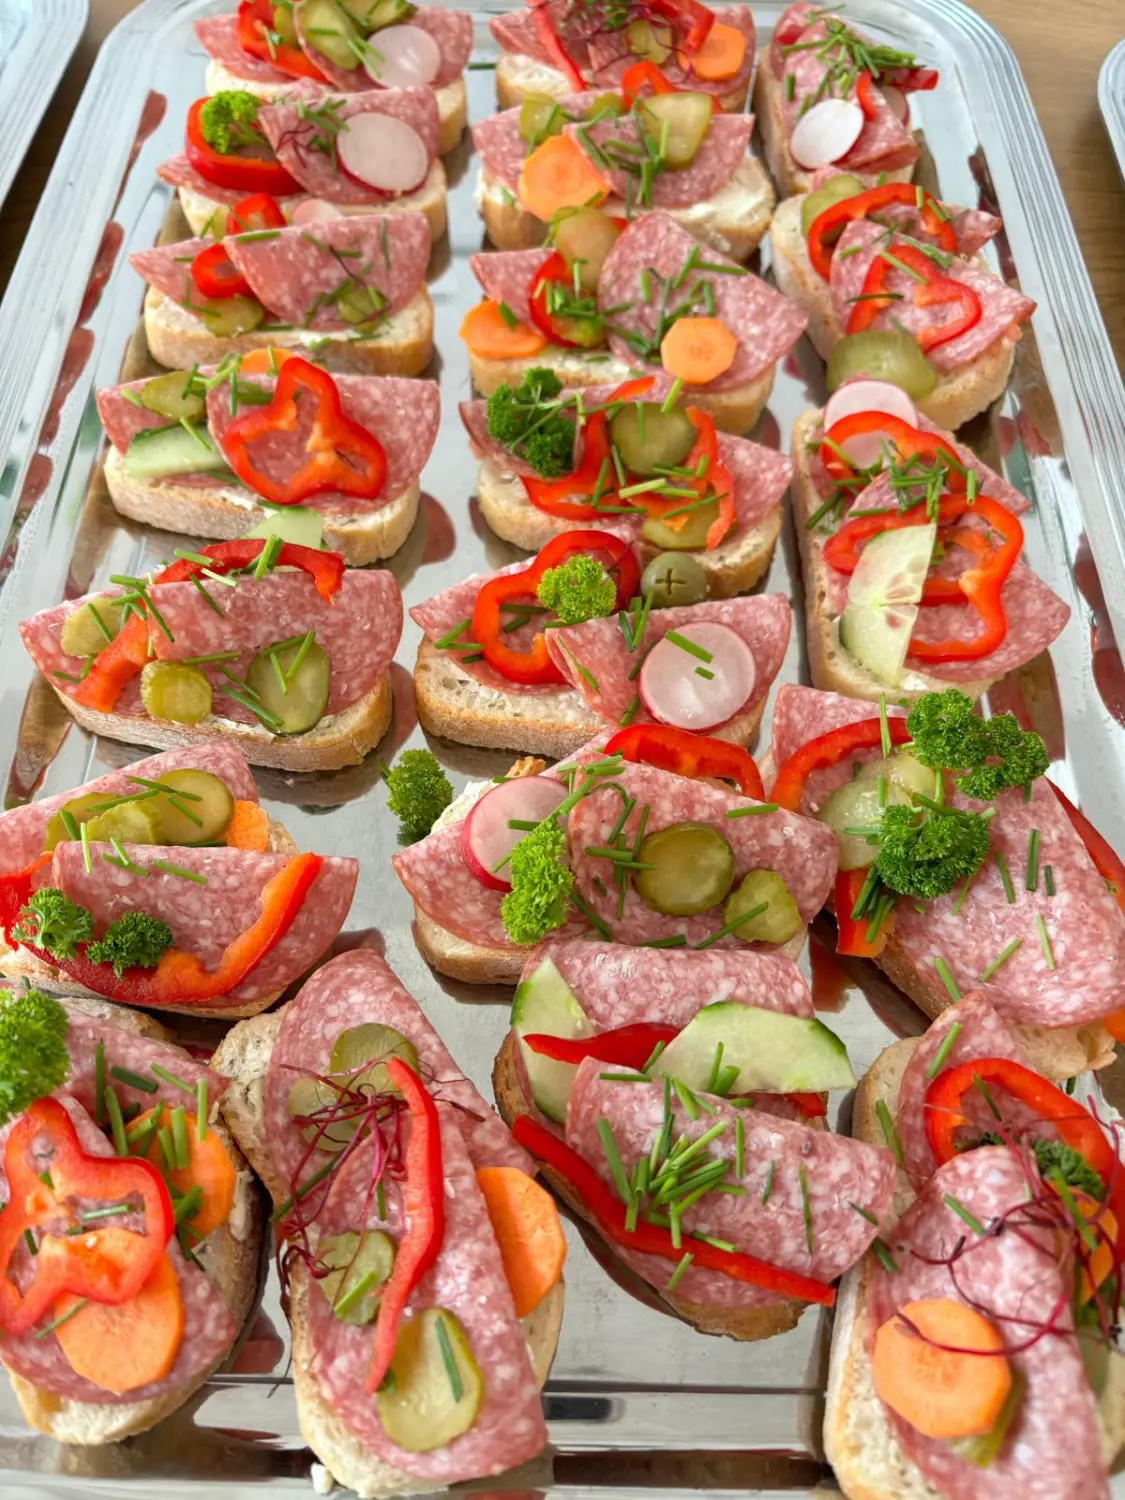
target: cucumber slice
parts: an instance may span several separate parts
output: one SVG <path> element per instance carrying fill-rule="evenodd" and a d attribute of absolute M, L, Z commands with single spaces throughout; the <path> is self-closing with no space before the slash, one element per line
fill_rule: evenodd
<path fill-rule="evenodd" d="M 228 466 L 205 426 L 195 426 L 189 431 L 179 425 L 149 429 L 138 433 L 130 442 L 123 461 L 124 472 L 129 478 L 141 482 L 150 482 L 175 475 L 225 471 Z"/>
<path fill-rule="evenodd" d="M 936 534 L 936 522 L 881 533 L 866 544 L 849 585 L 847 601 L 839 626 L 840 643 L 881 682 L 896 688 L 900 683 L 925 579 L 932 560 Z"/>
<path fill-rule="evenodd" d="M 596 1029 L 584 1012 L 553 962 L 546 958 L 528 978 L 522 981 L 516 990 L 510 1020 L 517 1039 L 529 1034 L 545 1034 L 574 1040 L 592 1036 Z M 565 1123 L 567 1101 L 577 1068 L 571 1064 L 555 1061 L 533 1052 L 521 1043 L 521 1052 L 534 1102 L 546 1117 L 559 1124 Z"/>
<path fill-rule="evenodd" d="M 270 509 L 263 520 L 244 534 L 244 538 L 249 539 L 276 537 L 282 542 L 318 549 L 323 548 L 323 518 L 317 511 L 301 506 L 288 506 L 277 509 Z"/>
<path fill-rule="evenodd" d="M 654 1064 L 654 1073 L 675 1077 L 692 1089 L 706 1093 L 717 1071 L 737 1066 L 738 1073 L 727 1092 L 813 1092 L 853 1086 L 855 1079 L 843 1041 L 819 1020 L 797 1017 L 731 1000 L 707 1005 L 668 1045 Z"/>

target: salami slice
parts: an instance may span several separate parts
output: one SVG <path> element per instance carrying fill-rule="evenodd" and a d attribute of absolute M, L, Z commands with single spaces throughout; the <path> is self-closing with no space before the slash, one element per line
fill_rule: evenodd
<path fill-rule="evenodd" d="M 470 267 L 480 284 L 485 297 L 508 306 L 518 320 L 530 324 L 532 320 L 529 299 L 533 278 L 553 252 L 545 248 L 518 251 L 494 251 L 470 256 Z"/>
<path fill-rule="evenodd" d="M 82 846 L 76 841 L 57 845 L 51 866 L 36 873 L 35 886 L 54 886 L 92 913 L 96 935 L 128 911 L 143 911 L 165 922 L 173 932 L 174 946 L 196 956 L 208 972 L 217 968 L 224 949 L 253 925 L 261 913 L 261 895 L 267 883 L 284 869 L 291 856 L 232 849 L 123 845 L 133 867 L 127 870 L 109 861 L 114 849 L 91 842 L 91 869 L 86 871 Z M 350 908 L 358 876 L 358 861 L 341 857 L 326 857 L 291 927 L 239 986 L 216 1002 L 219 1006 L 246 1004 L 278 992 L 308 971 L 336 937 Z M 188 876 L 168 873 L 158 868 L 156 861 L 173 864 Z"/>
<path fill-rule="evenodd" d="M 720 1124 L 725 1128 L 710 1146 L 711 1157 L 730 1159 L 729 1183 L 743 1187 L 744 1195 L 709 1192 L 682 1215 L 685 1246 L 691 1233 L 707 1234 L 772 1265 L 830 1283 L 858 1262 L 890 1214 L 895 1166 L 889 1152 L 753 1109 L 737 1110 L 721 1099 L 709 1099 L 713 1113 L 698 1112 L 694 1120 L 673 1095 L 673 1139 L 696 1139 Z M 661 1084 L 623 1084 L 598 1077 L 605 1065 L 589 1059 L 578 1068 L 567 1106 L 566 1139 L 608 1182 L 612 1182 L 598 1122 L 609 1121 L 627 1177 L 641 1156 L 649 1156 L 664 1124 L 664 1092 Z M 720 1272 L 689 1267 L 677 1284 L 677 1296 L 714 1307 L 748 1307 L 770 1302 L 775 1294 L 733 1281 Z M 615 1250 L 633 1270 L 661 1291 L 667 1286 L 670 1262 L 615 1245 Z M 744 1122 L 744 1172 L 734 1171 L 734 1136 L 738 1117 Z"/>
<path fill-rule="evenodd" d="M 735 998 L 760 1008 L 811 1018 L 814 1014 L 812 995 L 798 967 L 782 953 L 752 950 L 666 950 L 647 948 L 624 948 L 620 944 L 581 940 L 553 940 L 540 947 L 528 960 L 522 978 L 527 979 L 545 959 L 553 963 L 588 1017 L 601 1029 L 607 1030 L 640 1022 L 685 1027 L 704 1005 Z"/>
<path fill-rule="evenodd" d="M 119 452 L 124 453 L 132 439 L 140 432 L 169 425 L 169 418 L 146 408 L 135 398 L 147 381 L 142 379 L 96 391 L 96 402 L 99 418 L 112 444 Z"/>
<path fill-rule="evenodd" d="M 671 630 L 702 623 L 723 623 L 738 633 L 755 657 L 756 675 L 752 699 L 737 711 L 740 718 L 764 699 L 783 662 L 791 628 L 791 611 L 784 594 L 739 597 L 653 611 L 649 615 L 638 651 L 629 651 L 617 615 L 551 630 L 547 638 L 552 660 L 590 705 L 609 725 L 620 726 L 627 711 L 633 707 L 633 722 L 652 722 L 638 696 L 634 672 L 647 652 Z M 722 737 L 721 725 L 713 732 Z"/>
<path fill-rule="evenodd" d="M 795 345 L 808 323 L 806 312 L 748 271 L 714 251 L 702 251 L 699 241 L 664 213 L 651 212 L 634 222 L 619 238 L 606 259 L 599 284 L 598 303 L 603 312 L 613 308 L 609 344 L 614 353 L 631 364 L 660 363 L 653 341 L 659 330 L 661 316 L 688 303 L 697 284 L 711 285 L 715 314 L 738 339 L 738 350 L 728 371 L 698 391 L 722 391 L 745 384 L 766 372 Z"/>
<path fill-rule="evenodd" d="M 242 722 L 258 722 L 222 691 L 230 673 L 243 679 L 252 658 L 265 647 L 312 630 L 330 659 L 331 685 L 326 714 L 337 714 L 366 695 L 388 669 L 402 630 L 402 603 L 397 583 L 388 571 L 347 571 L 332 604 L 321 598 L 308 574 L 276 571 L 259 579 L 243 576 L 234 588 L 210 589 L 215 608 L 209 608 L 191 582 L 156 585 L 153 596 L 173 638 L 152 628 L 153 656 L 165 660 L 184 660 L 232 651 L 239 657 L 201 665 L 211 678 L 215 699 L 213 713 Z M 118 596 L 118 589 L 66 602 L 41 612 L 20 624 L 21 640 L 37 665 L 62 694 L 73 693 L 83 662 L 61 650 L 61 632 L 66 617 L 85 602 Z M 128 684 L 117 706 L 118 713 L 142 712 L 138 678 Z"/>
<path fill-rule="evenodd" d="M 878 706 L 842 695 L 784 682 L 778 689 L 772 716 L 772 754 L 775 772 L 794 754 L 811 740 L 847 725 L 878 717 Z M 807 778 L 801 801 L 801 812 L 812 815 L 832 792 L 852 779 L 852 762 L 881 758 L 881 749 L 858 750 L 836 766 L 814 772 Z M 890 717 L 906 717 L 906 710 L 898 705 L 888 704 L 887 712 Z"/>
<path fill-rule="evenodd" d="M 535 1457 L 547 1443 L 547 1433 L 524 1333 L 515 1309 L 484 1199 L 475 1179 L 475 1162 L 462 1136 L 463 1115 L 439 1103 L 445 1218 L 444 1242 L 436 1262 L 411 1293 L 406 1314 L 439 1307 L 458 1318 L 482 1378 L 483 1398 L 472 1427 L 448 1444 L 428 1452 L 406 1452 L 391 1441 L 378 1420 L 378 1404 L 366 1394 L 364 1384 L 371 1357 L 371 1329 L 347 1324 L 334 1316 L 328 1300 L 314 1283 L 307 1288 L 311 1369 L 325 1399 L 364 1446 L 393 1467 L 439 1487 L 503 1472 Z M 386 1178 L 384 1218 L 371 1189 L 371 1153 L 362 1151 L 347 1162 L 334 1183 L 320 1218 L 324 1235 L 378 1227 L 399 1241 L 407 1228 L 406 1192 L 401 1182 Z"/>
<path fill-rule="evenodd" d="M 252 57 L 244 51 L 237 37 L 237 17 L 233 14 L 196 19 L 193 24 L 196 34 L 208 55 L 235 78 L 254 84 L 283 86 L 293 83 L 291 77 L 266 61 Z"/>
<path fill-rule="evenodd" d="M 345 1030 L 372 1022 L 391 1027 L 407 1038 L 415 1049 L 421 1071 L 437 1097 L 454 1109 L 475 1167 L 498 1165 L 534 1171 L 529 1158 L 514 1142 L 503 1123 L 463 1073 L 415 1001 L 382 957 L 370 950 L 356 950 L 334 958 L 315 973 L 282 1012 L 282 1021 L 266 1072 L 264 1090 L 265 1129 L 277 1175 L 290 1186 L 308 1177 L 309 1146 L 289 1116 L 288 1099 L 292 1084 L 303 1075 L 328 1073 L 334 1042 Z M 318 1164 L 321 1153 L 311 1153 Z"/>
<path fill-rule="evenodd" d="M 683 89 L 707 92 L 721 99 L 747 89 L 753 66 L 756 41 L 755 27 L 750 7 L 743 5 L 723 5 L 719 18 L 723 24 L 741 31 L 746 41 L 746 51 L 737 73 L 721 80 L 702 79 L 689 67 L 684 67 L 674 54 L 663 63 L 660 69 L 674 86 Z M 627 68 L 636 62 L 636 57 L 623 42 L 621 30 L 602 30 L 590 38 L 586 48 L 586 70 L 594 85 L 600 87 L 618 87 Z"/>
<path fill-rule="evenodd" d="M 520 172 L 529 148 L 519 129 L 520 108 L 506 109 L 471 125 L 473 144 L 484 169 L 513 192 L 518 192 Z M 555 102 L 568 118 L 578 121 L 584 119 L 594 100 L 590 93 L 560 95 Z"/>
<path fill-rule="evenodd" d="M 746 156 L 754 123 L 752 115 L 713 114 L 705 136 L 691 164 L 679 170 L 664 170 L 656 173 L 652 180 L 650 206 L 659 209 L 679 208 L 703 203 L 728 185 Z M 608 118 L 591 125 L 564 127 L 564 133 L 585 151 L 589 141 L 601 154 L 589 153 L 617 197 L 629 202 L 637 194 L 638 176 L 608 163 L 619 162 L 623 153 L 634 156 L 643 149 L 644 138 L 636 116 L 629 114 L 616 119 Z"/>
<path fill-rule="evenodd" d="M 398 497 L 418 478 L 432 452 L 440 420 L 440 399 L 436 384 L 427 380 L 340 374 L 333 376 L 345 415 L 377 438 L 386 452 L 387 472 L 380 493 L 371 500 L 333 493 L 312 496 L 306 504 L 325 514 L 352 514 L 377 509 Z M 299 413 L 294 429 L 256 441 L 252 449 L 258 471 L 283 484 L 305 461 L 315 415 L 311 409 Z M 209 392 L 207 403 L 208 427 L 220 450 L 227 454 L 226 437 L 231 424 L 249 408 L 240 403 L 232 414 L 230 386 L 221 383 Z M 243 383 L 273 393 L 277 380 L 267 376 L 242 377 Z"/>
<path fill-rule="evenodd" d="M 436 5 L 419 7 L 412 16 L 409 24 L 428 33 L 438 45 L 441 57 L 439 70 L 429 87 L 436 89 L 452 83 L 462 75 L 468 65 L 473 45 L 473 18 L 471 12 L 451 9 Z"/>
<path fill-rule="evenodd" d="M 998 678 L 1031 661 L 1054 642 L 1069 622 L 1071 607 L 1022 562 L 1017 562 L 1001 590 L 1001 602 L 1008 627 L 1003 643 L 985 656 L 963 661 L 932 662 L 910 655 L 907 664 L 949 684 L 971 683 L 986 678 Z M 975 612 L 956 605 L 921 606 L 911 641 L 975 640 L 984 630 L 983 622 Z M 956 555 L 946 561 L 963 568 L 971 565 L 963 552 L 959 563 Z"/>
<path fill-rule="evenodd" d="M 213 242 L 202 238 L 192 238 L 175 244 L 159 246 L 130 254 L 129 263 L 147 283 L 172 301 L 185 305 L 195 300 L 190 274 L 191 261 Z"/>
<path fill-rule="evenodd" d="M 181 153 L 157 166 L 157 176 L 171 186 L 200 196 L 229 209 L 234 208 L 248 196 L 245 189 L 225 188 L 211 182 L 195 170 L 185 154 Z M 274 198 L 285 215 L 300 199 L 295 196 L 282 196 Z"/>
<path fill-rule="evenodd" d="M 492 35 L 503 51 L 512 55 L 527 57 L 545 67 L 555 67 L 555 60 L 541 39 L 534 10 L 528 9 L 490 15 L 488 23 Z"/>
<path fill-rule="evenodd" d="M 209 1106 L 217 1102 L 226 1088 L 227 1080 L 211 1068 L 166 1043 L 125 1030 L 111 1021 L 80 1008 L 74 1001 L 62 1000 L 68 1016 L 66 1046 L 71 1066 L 64 1092 L 92 1116 L 96 1107 L 96 1051 L 99 1041 L 103 1048 L 105 1069 L 123 1107 L 153 1108 L 159 1101 L 175 1107 L 184 1103 L 184 1091 L 150 1071 L 154 1062 L 194 1091 L 201 1080 L 206 1082 Z M 115 1067 L 145 1078 L 154 1088 L 141 1090 L 111 1073 Z"/>
<path fill-rule="evenodd" d="M 236 799 L 257 803 L 258 795 L 254 779 L 241 753 L 234 745 L 220 742 L 213 745 L 171 750 L 139 760 L 119 770 L 109 772 L 73 790 L 43 798 L 0 814 L 0 875 L 25 869 L 43 852 L 48 822 L 54 814 L 75 798 L 95 793 L 117 798 L 140 789 L 132 777 L 155 780 L 172 771 L 191 768 L 209 772 L 222 780 Z"/>
<path fill-rule="evenodd" d="M 769 869 L 781 875 L 806 924 L 817 914 L 832 887 L 836 873 L 837 849 L 835 834 L 824 824 L 781 810 L 749 816 L 727 816 L 753 801 L 703 781 L 684 778 L 644 765 L 627 763 L 615 779 L 635 801 L 621 829 L 626 840 L 635 839 L 643 816 L 646 835 L 681 823 L 708 824 L 729 843 L 734 857 L 736 885 L 750 870 Z M 689 946 L 712 939 L 724 925 L 721 905 L 697 915 L 678 917 L 664 915 L 646 905 L 629 882 L 620 917 L 618 892 L 608 860 L 587 851 L 606 846 L 623 810 L 620 795 L 608 788 L 585 795 L 568 817 L 569 858 L 579 896 L 607 929 L 613 941 L 638 946 L 655 940 L 683 936 Z M 708 946 L 741 947 L 741 941 L 729 933 Z"/>
<path fill-rule="evenodd" d="M 891 1244 L 896 1270 L 875 1268 L 868 1294 L 868 1348 L 878 1328 L 909 1301 L 943 1297 L 968 1303 L 993 1321 L 1014 1353 L 1008 1359 L 1026 1384 L 1007 1439 L 984 1473 L 959 1455 L 952 1444 L 927 1438 L 888 1410 L 889 1419 L 906 1455 L 917 1464 L 934 1491 L 955 1500 L 1053 1500 L 1062 1495 L 1078 1500 L 1107 1500 L 1109 1492 L 1101 1450 L 1096 1402 L 1072 1328 L 1073 1262 L 1069 1255 L 1060 1256 L 1057 1237 L 1021 1225 L 1017 1206 L 1028 1198 L 1028 1173 L 1013 1153 L 998 1147 L 970 1152 L 941 1167 L 899 1223 Z M 1006 1228 L 979 1236 L 968 1230 L 960 1211 L 988 1227 L 1003 1221 Z M 949 1260 L 959 1242 L 964 1245 L 951 1273 Z"/>
<path fill-rule="evenodd" d="M 927 358 L 941 374 L 950 373 L 976 359 L 1000 339 L 1030 319 L 1036 303 L 977 264 L 956 259 L 942 269 L 942 275 L 969 287 L 980 300 L 982 312 L 979 322 L 958 337 L 946 340 L 927 351 Z M 901 240 L 877 225 L 865 221 L 849 224 L 840 237 L 832 260 L 830 282 L 833 312 L 841 327 L 845 327 L 857 297 L 862 294 L 869 267 L 882 249 L 892 253 Z M 890 310 L 880 310 L 871 326 L 881 330 L 900 326 L 913 336 L 949 321 L 951 314 L 947 303 L 920 307 L 916 302 L 917 280 L 890 264 L 886 266 L 885 289 L 896 298 Z"/>
<path fill-rule="evenodd" d="M 371 85 L 367 91 L 344 98 L 325 96 L 317 104 L 283 101 L 263 108 L 258 115 L 261 127 L 281 163 L 309 194 L 344 206 L 369 205 L 373 213 L 386 203 L 388 195 L 365 186 L 339 168 L 336 149 L 340 133 L 347 130 L 351 119 L 373 113 L 392 116 L 412 128 L 424 143 L 431 166 L 436 155 L 439 124 L 438 110 L 431 88 L 378 89 Z"/>

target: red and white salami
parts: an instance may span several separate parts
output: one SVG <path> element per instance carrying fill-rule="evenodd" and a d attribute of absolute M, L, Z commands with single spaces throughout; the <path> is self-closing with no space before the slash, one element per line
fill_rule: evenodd
<path fill-rule="evenodd" d="M 206 1081 L 208 1105 L 213 1105 L 226 1090 L 227 1078 L 178 1049 L 155 1039 L 122 1029 L 110 1020 L 81 1008 L 79 1003 L 64 998 L 59 1001 L 67 1011 L 66 1047 L 71 1068 L 63 1092 L 93 1116 L 96 1106 L 96 1050 L 99 1042 L 103 1045 L 105 1073 L 110 1076 L 123 1108 L 133 1105 L 145 1110 L 162 1101 L 173 1108 L 184 1102 L 184 1090 L 150 1071 L 154 1062 L 195 1092 L 200 1081 Z M 143 1077 L 153 1088 L 142 1090 L 111 1073 L 115 1067 Z"/>
<path fill-rule="evenodd" d="M 235 78 L 257 85 L 275 85 L 283 87 L 293 82 L 292 78 L 266 61 L 253 57 L 242 48 L 237 36 L 237 17 L 233 14 L 196 19 L 193 24 L 196 34 L 208 55 Z"/>
<path fill-rule="evenodd" d="M 513 192 L 517 192 L 521 168 L 530 148 L 519 130 L 520 108 L 511 108 L 471 124 L 471 132 L 475 151 L 481 159 L 482 168 Z M 582 120 L 592 103 L 592 96 L 587 94 L 569 94 L 557 98 L 557 105 L 569 119 Z"/>
<path fill-rule="evenodd" d="M 530 324 L 532 320 L 529 300 L 532 283 L 537 273 L 553 253 L 548 249 L 541 248 L 517 251 L 494 251 L 470 256 L 469 265 L 487 298 L 506 305 L 519 321 Z"/>
<path fill-rule="evenodd" d="M 774 705 L 771 725 L 773 766 L 775 772 L 806 743 L 838 728 L 878 717 L 878 707 L 868 702 L 791 683 L 784 683 L 779 687 Z M 852 779 L 854 762 L 881 758 L 881 749 L 851 753 L 845 762 L 813 773 L 806 779 L 801 800 L 801 812 L 813 815 L 832 792 Z M 888 704 L 888 716 L 905 718 L 906 710 L 900 706 Z"/>
<path fill-rule="evenodd" d="M 406 24 L 425 32 L 436 43 L 440 57 L 439 69 L 429 85 L 430 90 L 445 86 L 460 77 L 468 63 L 473 43 L 473 22 L 471 12 L 434 7 L 419 7 Z M 297 12 L 294 17 L 303 50 L 333 87 L 347 93 L 383 92 L 383 86 L 358 59 L 350 69 L 342 67 L 317 49 L 316 36 L 305 28 L 301 14 Z M 375 33 L 370 40 L 370 63 L 373 73 L 377 76 L 382 60 L 378 48 L 378 37 Z"/>
<path fill-rule="evenodd" d="M 493 37 L 505 52 L 517 56 L 527 57 L 545 67 L 555 67 L 555 58 L 543 41 L 533 9 L 520 9 L 490 16 L 488 23 Z"/>
<path fill-rule="evenodd" d="M 657 209 L 679 208 L 705 202 L 727 186 L 746 157 L 754 122 L 752 115 L 713 114 L 706 133 L 692 162 L 681 170 L 660 170 L 652 179 L 650 206 Z M 609 118 L 587 126 L 564 126 L 564 133 L 585 150 L 587 140 L 601 152 L 614 145 L 631 154 L 643 151 L 643 136 L 636 117 L 630 114 L 616 119 Z M 594 160 L 616 196 L 627 201 L 636 191 L 637 177 L 607 163 L 621 157 L 611 153 Z"/>

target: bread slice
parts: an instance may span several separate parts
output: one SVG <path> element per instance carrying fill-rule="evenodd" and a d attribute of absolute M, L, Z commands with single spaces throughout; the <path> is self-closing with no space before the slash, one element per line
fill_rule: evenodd
<path fill-rule="evenodd" d="M 211 487 L 180 483 L 170 479 L 147 482 L 135 480 L 126 474 L 124 455 L 111 445 L 103 467 L 108 491 L 117 513 L 138 523 L 178 533 L 218 540 L 236 539 L 271 514 L 254 502 L 251 492 L 236 484 Z M 323 516 L 323 540 L 327 547 L 340 553 L 348 567 L 361 567 L 394 554 L 404 544 L 416 521 L 420 502 L 420 488 L 416 481 L 379 508 L 348 515 L 334 513 Z"/>
<path fill-rule="evenodd" d="M 432 239 L 436 244 L 447 232 L 447 176 L 441 160 L 435 159 L 423 184 L 412 193 L 381 201 L 376 211 L 371 204 L 357 205 L 341 205 L 341 212 L 346 216 L 369 215 L 374 211 L 389 213 L 408 212 L 423 213 L 429 225 Z M 226 204 L 181 186 L 178 190 L 180 204 L 193 235 L 202 236 L 210 232 L 218 214 L 218 223 L 225 223 Z"/>
<path fill-rule="evenodd" d="M 517 107 L 530 95 L 539 94 L 559 98 L 575 93 L 573 86 L 562 72 L 539 62 L 528 55 L 503 52 L 497 64 L 496 75 L 497 98 L 500 110 Z M 729 113 L 741 112 L 745 108 L 750 86 L 746 83 L 717 99 L 722 111 Z"/>
<path fill-rule="evenodd" d="M 434 91 L 439 117 L 437 149 L 439 155 L 445 155 L 459 144 L 467 124 L 467 97 L 465 81 L 463 75 Z M 243 79 L 232 73 L 219 61 L 212 59 L 208 63 L 205 76 L 205 88 L 208 95 L 228 90 L 245 91 L 270 100 L 285 91 L 286 86 Z"/>
<path fill-rule="evenodd" d="M 768 44 L 760 55 L 754 91 L 754 111 L 757 125 L 761 134 L 766 163 L 777 187 L 786 198 L 810 191 L 813 173 L 798 165 L 791 152 L 784 121 L 784 90 L 782 82 L 776 78 L 769 63 Z M 886 182 L 910 182 L 915 167 L 911 165 L 879 176 Z"/>
<path fill-rule="evenodd" d="M 417 1492 L 419 1480 L 377 1458 L 358 1441 L 323 1396 L 315 1377 L 314 1354 L 309 1338 L 307 1310 L 311 1290 L 302 1264 L 292 1268 L 287 1309 L 292 1328 L 293 1374 L 301 1430 L 307 1442 L 336 1480 L 367 1500 Z M 229 1032 L 212 1057 L 212 1067 L 231 1080 L 220 1105 L 226 1123 L 276 1203 L 288 1197 L 288 1186 L 277 1176 L 270 1153 L 264 1119 L 264 1083 L 269 1060 L 282 1023 L 285 1008 L 241 1023 Z M 545 1384 L 557 1345 L 562 1320 L 564 1289 L 561 1280 L 538 1306 L 522 1320 L 534 1375 L 540 1387 Z"/>
<path fill-rule="evenodd" d="M 272 346 L 317 353 L 330 372 L 410 376 L 423 374 L 433 357 L 434 310 L 428 291 L 424 285 L 402 310 L 383 321 L 373 336 L 358 338 L 344 331 L 321 334 L 304 330 L 254 331 L 232 338 L 221 338 L 212 333 L 201 319 L 151 286 L 144 300 L 144 324 L 149 353 L 156 362 L 170 369 L 190 369 L 197 365 L 214 365 L 230 352 L 242 354 Z"/>
<path fill-rule="evenodd" d="M 478 478 L 477 495 L 482 514 L 495 535 L 527 551 L 536 551 L 569 527 L 531 504 L 519 476 L 505 469 L 500 461 L 489 457 L 482 463 Z M 710 551 L 691 553 L 707 575 L 710 598 L 729 598 L 750 591 L 768 571 L 781 527 L 782 510 L 780 504 L 757 525 Z M 644 560 L 656 555 L 660 549 L 639 539 L 638 548 Z"/>
<path fill-rule="evenodd" d="M 833 311 L 829 287 L 808 259 L 807 243 L 800 226 L 801 197 L 788 198 L 776 208 L 770 227 L 771 262 L 779 289 L 803 307 L 809 314 L 808 337 L 825 360 L 844 332 Z M 918 409 L 942 428 L 953 431 L 997 401 L 1006 390 L 1014 362 L 1014 344 L 1003 335 L 973 360 L 949 373 L 941 374 L 932 393 L 917 403 Z"/>
<path fill-rule="evenodd" d="M 745 262 L 759 244 L 769 226 L 775 200 L 774 188 L 757 157 L 747 156 L 729 182 L 710 198 L 688 206 L 667 209 L 669 216 L 711 248 L 735 261 Z M 538 246 L 543 242 L 547 225 L 521 205 L 509 189 L 482 165 L 474 198 L 492 244 L 500 250 L 517 250 Z M 611 198 L 600 206 L 609 215 L 624 216 L 627 208 L 622 200 Z"/>

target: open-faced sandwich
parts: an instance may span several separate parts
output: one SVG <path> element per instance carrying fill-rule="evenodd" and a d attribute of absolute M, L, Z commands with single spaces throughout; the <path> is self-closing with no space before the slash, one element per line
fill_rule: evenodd
<path fill-rule="evenodd" d="M 194 22 L 197 35 L 210 59 L 205 79 L 208 94 L 240 89 L 269 99 L 299 83 L 312 83 L 326 90 L 362 95 L 422 86 L 432 92 L 440 124 L 438 148 L 442 155 L 457 147 L 467 122 L 467 97 L 463 75 L 473 46 L 473 21 L 470 12 L 416 4 L 403 0 L 242 0 L 235 15 L 207 17 Z"/>
<path fill-rule="evenodd" d="M 259 1199 L 241 1156 L 217 1113 L 225 1079 L 175 1045 L 165 1029 L 146 1017 L 98 1002 L 55 998 L 32 989 L 0 995 L 0 1174 L 5 1202 L 0 1211 L 0 1356 L 27 1423 L 64 1444 L 100 1445 L 145 1431 L 182 1406 L 229 1356 L 256 1294 L 261 1231 Z"/>
<path fill-rule="evenodd" d="M 686 387 L 692 404 L 709 413 L 722 430 L 744 434 L 758 420 L 772 388 L 776 365 L 794 346 L 807 325 L 805 312 L 745 268 L 709 249 L 665 212 L 650 211 L 624 229 L 593 206 L 560 220 L 554 247 L 475 255 L 470 262 L 486 298 L 468 313 L 461 327 L 474 386 L 487 397 L 504 382 L 516 387 L 531 368 L 549 367 L 567 387 L 616 384 L 636 375 L 668 375 Z"/>
<path fill-rule="evenodd" d="M 366 1497 L 413 1493 L 501 1473 L 536 1458 L 548 1442 L 539 1394 L 554 1355 L 562 1315 L 565 1242 L 554 1203 L 534 1179 L 535 1166 L 462 1072 L 417 1005 L 379 955 L 360 949 L 326 964 L 283 1009 L 233 1028 L 215 1054 L 214 1065 L 229 1078 L 223 1116 L 271 1193 L 293 1338 L 293 1374 L 301 1431 L 336 1480 Z"/>
<path fill-rule="evenodd" d="M 107 488 L 116 510 L 130 519 L 178 533 L 230 539 L 272 532 L 315 547 L 322 542 L 354 567 L 395 553 L 412 530 L 420 504 L 419 476 L 432 451 L 441 416 L 437 385 L 427 380 L 331 374 L 289 351 L 271 348 L 243 356 L 231 355 L 218 365 L 136 380 L 97 391 L 98 411 L 111 444 L 104 465 Z"/>
<path fill-rule="evenodd" d="M 1115 1344 L 1122 1290 L 1120 1227 L 1125 1206 L 1119 1118 L 1072 1080 L 1064 1093 L 1034 1069 L 1017 1036 L 981 994 L 973 994 L 941 1018 L 923 1038 L 896 1043 L 879 1056 L 857 1090 L 852 1130 L 863 1140 L 889 1144 L 899 1161 L 898 1220 L 844 1283 L 837 1310 L 824 1427 L 825 1448 L 844 1493 L 854 1500 L 986 1500 L 1003 1494 L 1103 1499 L 1109 1495 L 1108 1471 L 1125 1440 L 1125 1362 Z"/>
<path fill-rule="evenodd" d="M 107 737 L 161 748 L 226 741 L 236 744 L 251 762 L 293 771 L 327 769 L 358 763 L 384 734 L 393 711 L 389 669 L 402 630 L 402 599 L 396 580 L 387 571 L 346 571 L 340 555 L 270 537 L 214 543 L 144 577 L 113 575 L 110 588 L 39 611 L 19 626 L 25 648 L 79 725 Z"/>

